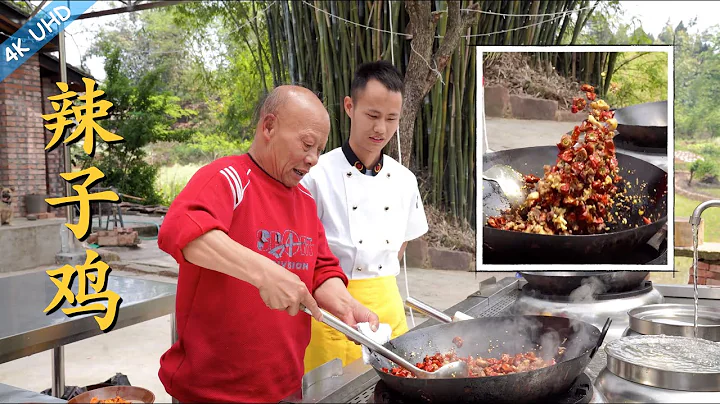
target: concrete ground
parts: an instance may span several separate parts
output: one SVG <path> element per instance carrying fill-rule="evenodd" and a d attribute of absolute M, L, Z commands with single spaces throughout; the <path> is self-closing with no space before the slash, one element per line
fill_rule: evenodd
<path fill-rule="evenodd" d="M 105 334 L 65 346 L 65 363 L 66 385 L 85 386 L 103 382 L 118 372 L 127 375 L 132 385 L 148 388 L 156 395 L 156 402 L 170 402 L 171 398 L 165 391 L 157 376 L 160 356 L 169 348 L 171 339 L 170 316 L 166 316 L 129 327 L 115 330 Z M 511 273 L 481 273 L 408 268 L 407 273 L 410 295 L 442 310 L 447 309 L 478 289 L 480 281 L 494 275 L 500 277 L 515 275 Z M 121 260 L 113 266 L 113 275 L 136 277 L 145 279 L 176 283 L 174 260 L 158 249 L 155 240 L 145 240 L 138 249 L 110 248 Z M 0 382 L 33 391 L 39 392 L 51 387 L 51 352 L 47 351 L 0 365 Z M 405 277 L 402 272 L 397 281 L 404 299 L 405 295 Z M 27 271 L 0 275 L 2 277 L 33 271 L 44 271 L 56 267 L 45 267 Z M 415 324 L 419 325 L 425 318 L 414 313 Z M 408 324 L 412 327 L 412 319 L 408 315 Z M 163 273 L 171 276 L 157 275 Z"/>
<path fill-rule="evenodd" d="M 486 132 L 490 150 L 496 151 L 517 148 L 541 146 L 554 145 L 558 143 L 562 135 L 570 131 L 582 121 L 578 118 L 578 123 L 572 122 L 565 122 L 496 118 L 488 117 L 486 120 Z M 485 142 L 481 146 L 485 149 Z"/>

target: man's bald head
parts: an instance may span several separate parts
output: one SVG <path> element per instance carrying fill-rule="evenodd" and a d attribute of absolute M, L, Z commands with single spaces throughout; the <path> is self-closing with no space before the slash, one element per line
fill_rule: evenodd
<path fill-rule="evenodd" d="M 283 112 L 286 106 L 292 109 L 305 107 L 313 111 L 321 111 L 324 115 L 328 114 L 318 96 L 307 88 L 295 85 L 283 85 L 275 88 L 265 97 L 260 106 L 257 118 L 258 123 L 262 120 L 265 115 L 271 114 L 279 117 Z"/>
<path fill-rule="evenodd" d="M 303 87 L 290 85 L 276 87 L 267 96 L 260 107 L 254 141 L 249 152 L 271 176 L 289 187 L 295 186 L 309 169 L 316 164 L 320 154 L 325 147 L 330 130 L 330 122 L 329 115 L 319 98 L 311 91 Z"/>

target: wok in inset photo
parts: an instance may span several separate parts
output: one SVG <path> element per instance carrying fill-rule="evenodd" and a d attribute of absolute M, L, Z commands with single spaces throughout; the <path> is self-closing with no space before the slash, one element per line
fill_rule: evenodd
<path fill-rule="evenodd" d="M 665 64 L 664 77 L 624 77 L 622 70 L 613 70 L 618 61 L 635 60 L 635 48 L 611 53 L 605 46 L 600 52 L 483 53 L 485 84 L 480 129 L 482 133 L 478 165 L 481 171 L 482 215 L 478 215 L 479 241 L 479 271 L 521 270 L 516 265 L 540 265 L 549 270 L 563 270 L 556 265 L 593 265 L 611 269 L 672 270 L 672 252 L 667 249 L 672 232 L 667 230 L 668 216 L 671 212 L 672 146 L 668 130 L 672 110 L 668 89 L 673 87 L 667 71 L 669 56 L 667 51 L 650 53 L 652 63 Z M 645 80 L 659 83 L 657 91 L 635 95 L 622 90 L 634 88 L 626 80 Z M 515 76 L 522 71 L 533 80 L 523 84 Z M 513 65 L 513 75 L 502 70 Z M 547 64 L 555 64 L 548 73 Z"/>

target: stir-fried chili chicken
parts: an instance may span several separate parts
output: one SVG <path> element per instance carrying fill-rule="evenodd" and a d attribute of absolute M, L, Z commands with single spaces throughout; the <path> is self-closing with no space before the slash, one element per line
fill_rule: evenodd
<path fill-rule="evenodd" d="M 101 400 L 97 397 L 93 397 L 90 402 L 92 404 L 102 404 L 106 403 L 119 404 L 129 404 L 132 402 L 122 399 L 119 395 L 114 398 L 102 400 Z"/>
<path fill-rule="evenodd" d="M 500 359 L 490 358 L 474 357 L 471 355 L 467 357 L 458 357 L 454 351 L 445 354 L 437 353 L 431 356 L 427 355 L 423 362 L 415 364 L 419 369 L 431 372 L 436 371 L 445 364 L 461 360 L 468 364 L 469 372 L 469 377 L 482 377 L 503 375 L 522 372 L 544 368 L 556 364 L 555 358 L 547 361 L 537 357 L 534 352 L 521 353 L 513 356 L 503 353 Z M 416 377 L 406 369 L 399 367 L 394 367 L 390 369 L 382 367 L 382 371 L 396 376 L 408 378 Z"/>
<path fill-rule="evenodd" d="M 525 202 L 518 209 L 507 211 L 503 215 L 491 217 L 486 221 L 489 226 L 505 230 L 554 235 L 585 234 L 596 234 L 607 230 L 607 223 L 615 220 L 611 215 L 611 209 L 618 194 L 618 185 L 622 179 L 619 174 L 618 163 L 615 154 L 615 145 L 613 139 L 617 125 L 613 112 L 605 101 L 596 99 L 596 95 L 592 86 L 585 84 L 580 87 L 587 99 L 577 98 L 573 100 L 572 112 L 576 113 L 588 110 L 589 116 L 580 125 L 575 127 L 571 135 L 565 134 L 557 145 L 559 150 L 555 166 L 545 166 L 543 179 L 533 175 L 525 175 L 525 181 L 528 194 Z M 643 218 L 648 225 L 650 220 Z"/>

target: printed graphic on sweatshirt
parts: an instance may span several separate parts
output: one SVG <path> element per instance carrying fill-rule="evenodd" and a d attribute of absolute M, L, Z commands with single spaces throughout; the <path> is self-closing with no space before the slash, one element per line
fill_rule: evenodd
<path fill-rule="evenodd" d="M 245 184 L 243 187 L 243 182 L 234 167 L 229 166 L 219 171 L 221 174 L 226 177 L 232 191 L 233 195 L 233 209 L 236 209 L 242 201 L 245 191 L 250 183 L 249 177 L 245 182 Z M 249 168 L 245 175 L 247 179 L 251 171 Z"/>
<path fill-rule="evenodd" d="M 259 239 L 257 246 L 258 251 L 266 252 L 275 258 L 275 262 L 279 265 L 291 270 L 310 270 L 307 257 L 313 257 L 313 239 L 306 236 L 298 235 L 294 230 L 286 230 L 282 232 L 267 230 L 258 230 L 257 234 Z"/>

